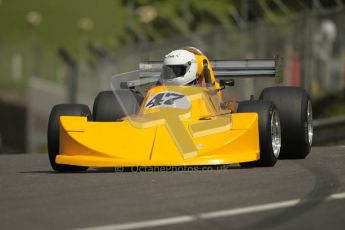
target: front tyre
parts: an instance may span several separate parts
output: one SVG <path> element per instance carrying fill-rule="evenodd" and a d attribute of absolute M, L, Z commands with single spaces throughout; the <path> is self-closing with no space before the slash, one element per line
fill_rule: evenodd
<path fill-rule="evenodd" d="M 239 104 L 237 111 L 239 113 L 246 113 L 253 112 L 258 114 L 259 128 L 260 157 L 259 161 L 240 163 L 240 165 L 244 167 L 261 166 L 274 166 L 279 158 L 281 145 L 281 132 L 279 115 L 277 110 L 273 103 L 269 102 L 257 101 L 244 101 Z"/>
<path fill-rule="evenodd" d="M 282 135 L 282 146 L 280 158 L 298 158 L 296 159 L 305 158 L 310 152 L 313 138 L 312 111 L 311 101 L 309 95 L 303 88 L 297 87 L 271 87 L 264 89 L 260 96 L 260 99 L 273 102 L 277 108 L 281 119 Z"/>
<path fill-rule="evenodd" d="M 91 118 L 91 114 L 90 110 L 87 105 L 77 104 L 59 104 L 54 106 L 50 114 L 48 125 L 47 140 L 48 146 L 48 150 L 49 158 L 51 166 L 55 171 L 64 172 L 79 171 L 83 171 L 87 170 L 87 167 L 58 164 L 56 162 L 56 157 L 59 153 L 60 135 L 60 116 L 85 116 L 89 119 Z"/>

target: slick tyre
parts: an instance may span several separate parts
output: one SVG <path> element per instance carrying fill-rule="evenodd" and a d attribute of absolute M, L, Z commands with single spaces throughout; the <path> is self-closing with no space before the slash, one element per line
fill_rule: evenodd
<path fill-rule="evenodd" d="M 282 144 L 280 158 L 301 159 L 305 158 L 310 152 L 312 144 L 313 133 L 311 100 L 308 94 L 303 88 L 297 87 L 271 87 L 263 90 L 259 98 L 265 101 L 270 101 L 274 103 L 280 115 L 281 123 Z"/>
<path fill-rule="evenodd" d="M 48 125 L 47 139 L 48 147 L 48 151 L 50 163 L 52 167 L 55 171 L 63 172 L 82 171 L 87 170 L 87 167 L 67 165 L 61 164 L 57 164 L 55 160 L 57 155 L 59 154 L 60 134 L 60 116 L 85 116 L 89 119 L 91 118 L 91 114 L 90 110 L 87 105 L 77 104 L 59 104 L 54 106 L 50 113 Z"/>
<path fill-rule="evenodd" d="M 93 115 L 94 121 L 108 122 L 113 121 L 120 121 L 123 117 L 134 114 L 139 110 L 139 107 L 143 99 L 141 95 L 139 94 L 128 91 L 121 91 L 116 92 L 117 96 L 116 97 L 113 91 L 103 91 L 98 94 L 95 99 L 93 107 Z"/>
<path fill-rule="evenodd" d="M 239 113 L 246 113 L 253 112 L 258 114 L 259 126 L 259 134 L 260 154 L 260 158 L 258 161 L 242 163 L 240 165 L 244 167 L 263 166 L 274 166 L 276 163 L 280 153 L 281 140 L 280 129 L 280 121 L 278 112 L 276 108 L 273 103 L 269 102 L 259 101 L 244 101 L 239 104 L 237 111 Z"/>

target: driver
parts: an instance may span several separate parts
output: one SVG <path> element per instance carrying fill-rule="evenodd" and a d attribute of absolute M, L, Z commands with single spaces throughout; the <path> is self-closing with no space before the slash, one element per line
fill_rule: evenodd
<path fill-rule="evenodd" d="M 181 49 L 175 50 L 166 55 L 163 62 L 162 83 L 166 85 L 194 85 L 206 83 L 208 85 L 216 85 L 216 83 L 212 69 L 206 56 L 199 50 L 193 47 L 187 47 Z"/>
<path fill-rule="evenodd" d="M 193 47 L 186 47 L 181 49 L 175 50 L 166 55 L 163 62 L 163 69 L 161 79 L 163 85 L 176 85 L 180 86 L 189 85 L 198 85 L 215 86 L 217 90 L 216 91 L 220 98 L 222 98 L 222 94 L 220 85 L 215 79 L 214 73 L 212 68 L 207 57 L 198 49 Z M 234 111 L 236 110 L 236 101 L 228 101 L 227 103 L 221 102 L 221 106 L 226 109 Z"/>

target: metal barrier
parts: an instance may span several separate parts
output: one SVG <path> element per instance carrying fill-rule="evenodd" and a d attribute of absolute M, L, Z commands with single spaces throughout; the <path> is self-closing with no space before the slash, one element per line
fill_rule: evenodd
<path fill-rule="evenodd" d="M 314 120 L 314 131 L 313 144 L 316 145 L 333 144 L 337 144 L 341 142 L 345 142 L 345 116 L 343 115 L 344 116 L 340 116 L 322 119 Z"/>

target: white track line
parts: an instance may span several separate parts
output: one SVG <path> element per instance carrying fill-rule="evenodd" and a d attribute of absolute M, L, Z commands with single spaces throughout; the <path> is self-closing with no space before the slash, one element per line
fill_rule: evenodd
<path fill-rule="evenodd" d="M 300 202 L 300 199 L 293 199 L 295 200 L 291 200 L 280 202 L 271 203 L 260 205 L 258 205 L 240 208 L 217 211 L 212 212 L 202 213 L 197 216 L 201 218 L 202 219 L 209 219 L 222 217 L 239 215 L 270 210 L 278 209 L 283 208 L 294 206 Z"/>
<path fill-rule="evenodd" d="M 343 193 L 339 193 L 330 195 L 328 198 L 328 200 L 337 199 L 345 199 L 345 192 Z"/>
<path fill-rule="evenodd" d="M 202 219 L 211 219 L 216 218 L 233 216 L 252 213 L 265 211 L 278 209 L 291 207 L 297 205 L 302 199 L 294 199 L 290 200 L 259 205 L 245 207 L 241 208 L 231 209 L 209 212 L 192 215 L 186 215 L 167 218 L 144 221 L 110 225 L 94 227 L 79 229 L 82 230 L 122 230 L 135 229 L 148 228 L 178 224 L 196 221 Z M 345 199 L 345 192 L 330 195 L 326 200 Z"/>
<path fill-rule="evenodd" d="M 111 225 L 95 227 L 85 228 L 79 230 L 122 230 L 135 229 L 148 228 L 178 224 L 195 221 L 196 220 L 194 216 L 190 215 L 186 215 L 184 216 L 180 216 L 169 218 L 160 219 L 145 221 L 128 223 Z"/>

